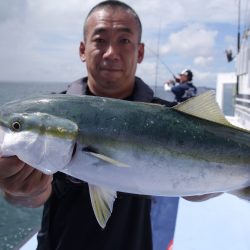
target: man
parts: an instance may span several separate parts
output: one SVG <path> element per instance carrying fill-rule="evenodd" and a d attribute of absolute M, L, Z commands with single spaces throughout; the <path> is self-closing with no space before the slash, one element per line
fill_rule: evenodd
<path fill-rule="evenodd" d="M 171 89 L 175 96 L 175 100 L 178 102 L 182 102 L 196 95 L 197 91 L 196 87 L 192 84 L 193 75 L 192 71 L 187 69 L 185 69 L 178 75 L 180 76 L 179 78 L 175 78 L 175 81 L 170 81 L 169 83 L 174 85 Z M 177 82 L 180 84 L 175 86 L 175 82 Z"/>
<path fill-rule="evenodd" d="M 114 205 L 113 212 L 104 230 L 97 224 L 90 201 L 87 184 L 61 173 L 54 174 L 53 178 L 42 173 L 14 157 L 0 158 L 0 186 L 6 199 L 11 203 L 30 207 L 35 207 L 45 204 L 41 229 L 38 235 L 38 249 L 46 250 L 77 249 L 128 250 L 152 250 L 152 243 L 150 216 L 151 201 L 148 197 L 119 193 Z M 172 107 L 172 103 L 155 98 L 151 89 L 140 79 L 135 76 L 137 64 L 142 62 L 144 55 L 144 46 L 141 42 L 141 23 L 136 13 L 127 5 L 118 1 L 105 1 L 100 3 L 92 9 L 86 19 L 84 26 L 84 40 L 80 44 L 80 58 L 86 65 L 88 73 L 87 77 L 72 83 L 66 94 L 84 94 L 116 98 L 134 101 L 152 102 L 165 104 Z"/>

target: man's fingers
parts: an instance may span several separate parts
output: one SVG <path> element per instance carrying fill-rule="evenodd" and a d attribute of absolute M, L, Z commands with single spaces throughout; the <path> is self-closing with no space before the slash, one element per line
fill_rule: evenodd
<path fill-rule="evenodd" d="M 25 163 L 20 160 L 15 156 L 10 156 L 12 157 L 0 157 L 0 180 L 11 176 L 17 173 L 24 167 Z"/>
<path fill-rule="evenodd" d="M 26 206 L 31 207 L 36 207 L 42 205 L 48 198 L 51 192 L 51 188 L 52 176 L 49 176 L 32 167 L 18 159 L 18 158 L 14 156 L 12 157 L 0 157 L 0 187 L 3 191 L 5 195 L 6 200 L 13 204 Z"/>
<path fill-rule="evenodd" d="M 46 189 L 43 192 L 36 196 L 31 197 L 29 196 L 17 196 L 7 193 L 9 192 L 4 192 L 4 196 L 7 201 L 12 204 L 22 206 L 29 207 L 33 208 L 38 207 L 44 204 L 50 195 L 51 193 L 51 185 L 48 185 Z"/>

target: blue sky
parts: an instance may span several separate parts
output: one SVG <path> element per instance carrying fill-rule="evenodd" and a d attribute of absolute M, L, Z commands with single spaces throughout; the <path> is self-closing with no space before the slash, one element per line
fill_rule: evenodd
<path fill-rule="evenodd" d="M 146 54 L 143 63 L 138 66 L 137 75 L 143 77 L 148 84 L 154 85 L 156 81 L 158 86 L 162 86 L 167 79 L 171 78 L 171 74 L 166 69 L 166 65 L 176 74 L 186 67 L 194 71 L 194 81 L 197 86 L 215 87 L 216 77 L 219 72 L 227 72 L 234 71 L 235 67 L 234 62 L 227 63 L 224 51 L 229 48 L 236 52 L 237 17 L 238 5 L 238 0 L 177 0 L 173 1 L 165 0 L 156 0 L 152 1 L 140 0 L 124 0 L 135 9 L 141 18 L 143 26 L 143 41 L 146 45 Z M 8 1 L 0 0 L 0 31 L 1 35 L 0 46 L 1 59 L 0 64 L 0 80 L 9 81 L 35 81 L 70 82 L 81 77 L 86 74 L 85 67 L 81 62 L 78 55 L 78 47 L 82 37 L 82 29 L 83 21 L 87 13 L 93 5 L 99 2 L 95 0 L 25 0 L 21 1 L 17 0 Z M 242 6 L 244 10 L 242 19 L 246 22 L 249 11 L 247 0 L 242 0 Z M 155 54 L 159 48 L 159 54 L 158 73 L 156 78 L 156 68 L 157 62 Z"/>

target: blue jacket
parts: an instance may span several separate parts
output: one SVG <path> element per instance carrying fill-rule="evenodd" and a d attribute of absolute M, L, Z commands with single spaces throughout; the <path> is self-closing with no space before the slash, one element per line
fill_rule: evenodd
<path fill-rule="evenodd" d="M 185 82 L 187 83 L 182 83 L 178 85 L 171 88 L 171 90 L 174 94 L 175 96 L 175 100 L 178 102 L 182 102 L 194 96 L 196 96 L 197 90 L 197 88 L 191 83 L 193 82 Z"/>

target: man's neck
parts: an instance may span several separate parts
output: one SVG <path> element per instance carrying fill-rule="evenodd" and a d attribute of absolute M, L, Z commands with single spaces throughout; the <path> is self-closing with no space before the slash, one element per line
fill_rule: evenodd
<path fill-rule="evenodd" d="M 92 84 L 88 81 L 87 83 L 89 91 L 94 95 L 97 96 L 107 97 L 119 99 L 125 99 L 132 95 L 134 88 L 134 83 L 129 85 L 124 88 L 110 89 L 112 88 L 102 88 L 100 85 L 96 84 Z"/>

